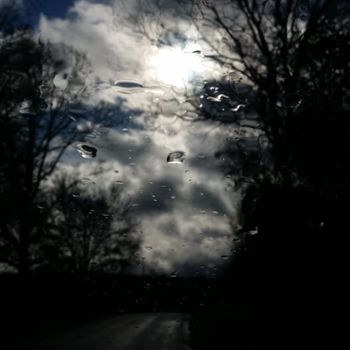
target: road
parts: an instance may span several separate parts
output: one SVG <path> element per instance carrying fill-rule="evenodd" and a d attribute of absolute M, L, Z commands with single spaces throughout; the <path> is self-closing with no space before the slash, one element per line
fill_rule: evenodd
<path fill-rule="evenodd" d="M 67 331 L 41 340 L 34 343 L 27 341 L 17 345 L 15 349 L 36 350 L 143 350 L 190 350 L 187 344 L 189 336 L 188 321 L 188 316 L 184 314 L 174 313 L 151 313 L 149 314 L 128 314 L 122 315 L 96 322 Z"/>

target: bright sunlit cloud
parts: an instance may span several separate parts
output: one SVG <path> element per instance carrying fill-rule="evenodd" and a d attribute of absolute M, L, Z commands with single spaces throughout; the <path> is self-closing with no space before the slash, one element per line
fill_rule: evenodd
<path fill-rule="evenodd" d="M 151 64 L 159 81 L 163 83 L 179 87 L 183 86 L 197 75 L 198 75 L 203 71 L 202 58 L 199 50 L 193 50 L 188 48 L 184 49 L 176 48 L 162 48 L 151 57 Z"/>

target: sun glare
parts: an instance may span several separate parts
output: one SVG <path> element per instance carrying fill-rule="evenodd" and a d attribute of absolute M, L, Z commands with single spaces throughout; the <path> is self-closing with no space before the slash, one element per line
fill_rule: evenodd
<path fill-rule="evenodd" d="M 162 48 L 152 57 L 151 62 L 156 74 L 158 80 L 164 83 L 178 87 L 184 86 L 187 83 L 202 71 L 202 59 L 199 50 L 191 50 L 175 48 Z"/>

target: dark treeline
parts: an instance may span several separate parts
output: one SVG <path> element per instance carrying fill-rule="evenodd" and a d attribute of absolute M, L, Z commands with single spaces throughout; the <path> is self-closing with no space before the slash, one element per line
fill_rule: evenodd
<path fill-rule="evenodd" d="M 132 217 L 130 203 L 122 193 L 121 186 L 94 183 L 93 179 L 104 174 L 102 167 L 92 166 L 83 173 L 77 168 L 62 165 L 62 159 L 70 147 L 81 141 L 88 131 L 77 127 L 77 121 L 88 122 L 76 106 L 86 92 L 85 79 L 89 71 L 89 64 L 84 54 L 69 47 L 60 47 L 35 40 L 29 27 L 23 24 L 9 5 L 8 11 L 1 11 L 0 22 L 1 35 L 0 58 L 0 145 L 2 152 L 0 163 L 0 300 L 2 333 L 0 342 L 6 341 L 6 337 L 16 339 L 16 334 L 30 334 L 42 326 L 45 333 L 45 322 L 54 321 L 56 328 L 70 318 L 80 320 L 107 313 L 107 302 L 115 313 L 122 308 L 131 311 L 133 302 L 124 288 L 115 287 L 116 279 L 141 262 L 138 252 L 141 239 L 138 223 Z M 118 107 L 111 110 L 109 106 L 100 104 L 90 115 L 99 123 L 102 115 L 107 119 L 111 112 L 118 112 Z"/>
<path fill-rule="evenodd" d="M 194 1 L 197 25 L 215 54 L 211 58 L 230 69 L 240 82 L 211 82 L 218 94 L 224 94 L 247 107 L 231 117 L 223 119 L 224 113 L 216 110 L 207 101 L 202 117 L 232 125 L 232 129 L 249 124 L 250 115 L 256 115 L 258 123 L 249 125 L 261 131 L 258 138 L 233 137 L 217 155 L 231 160 L 225 170 L 242 190 L 241 228 L 237 235 L 241 242 L 226 272 L 222 292 L 230 299 L 227 289 L 241 288 L 254 291 L 260 314 L 256 319 L 262 335 L 271 346 L 280 344 L 281 339 L 290 343 L 335 342 L 339 339 L 343 328 L 341 315 L 347 310 L 346 284 L 349 262 L 349 228 L 347 215 L 350 201 L 349 191 L 350 113 L 349 104 L 350 82 L 348 55 L 350 45 L 349 8 L 347 2 L 282 0 L 278 1 L 233 0 L 229 1 Z M 210 31 L 222 32 L 222 41 L 210 41 Z M 219 336 L 223 328 L 216 327 L 213 316 L 207 327 L 214 327 Z M 256 344 L 247 340 L 241 348 L 255 348 Z M 208 340 L 201 337 L 199 342 L 204 349 Z M 206 96 L 211 96 L 206 86 L 203 91 Z M 252 330 L 249 338 L 255 338 Z M 237 100 L 237 92 L 242 91 Z M 235 317 L 231 315 L 231 324 Z"/>
<path fill-rule="evenodd" d="M 1 79 L 0 94 L 0 106 L 1 112 L 0 123 L 1 133 L 0 144 L 2 151 L 0 166 L 0 209 L 2 213 L 0 223 L 0 260 L 2 271 L 14 271 L 25 275 L 35 272 L 67 272 L 85 274 L 91 271 L 118 272 L 126 269 L 131 263 L 132 257 L 136 252 L 140 241 L 136 223 L 130 217 L 130 203 L 122 199 L 122 192 L 115 185 L 103 189 L 97 186 L 84 186 L 83 177 L 91 174 L 80 174 L 76 171 L 69 171 L 59 168 L 59 163 L 68 147 L 83 136 L 76 126 L 76 118 L 69 107 L 85 95 L 85 80 L 89 65 L 84 55 L 68 47 L 62 47 L 60 51 L 66 54 L 65 60 L 59 55 L 56 46 L 35 41 L 30 30 L 26 28 L 12 31 L 6 27 L 9 33 L 2 38 L 0 54 Z M 10 18 L 1 18 L 2 28 Z M 97 175 L 100 170 L 92 170 L 92 175 Z M 99 113 L 105 107 L 99 106 Z M 103 114 L 108 115 L 106 107 Z"/>

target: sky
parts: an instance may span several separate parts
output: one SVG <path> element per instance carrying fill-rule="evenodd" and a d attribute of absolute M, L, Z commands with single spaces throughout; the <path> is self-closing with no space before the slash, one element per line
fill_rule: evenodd
<path fill-rule="evenodd" d="M 72 111 L 79 109 L 74 118 L 77 130 L 84 130 L 79 141 L 97 148 L 96 158 L 83 158 L 74 145 L 67 150 L 60 162 L 56 171 L 73 172 L 79 169 L 81 177 L 89 178 L 92 186 L 106 186 L 117 182 L 123 189 L 123 195 L 132 200 L 134 216 L 140 224 L 142 235 L 141 253 L 144 258 L 146 271 L 164 273 L 193 274 L 205 266 L 206 273 L 215 275 L 218 266 L 224 265 L 233 246 L 234 228 L 239 221 L 238 212 L 240 196 L 231 179 L 226 177 L 223 170 L 226 160 L 215 155 L 224 145 L 231 131 L 213 122 L 192 122 L 185 119 L 192 107 L 185 101 L 189 94 L 199 94 L 204 83 L 228 73 L 205 57 L 211 53 L 192 22 L 175 2 L 159 1 L 160 7 L 155 5 L 156 1 L 89 1 L 85 0 L 47 1 L 31 0 L 22 4 L 24 11 L 35 26 L 35 37 L 55 46 L 57 55 L 61 55 L 67 63 L 58 69 L 53 83 L 64 93 L 66 88 L 65 75 L 70 75 L 75 62 L 61 46 L 72 47 L 86 56 L 88 63 L 87 73 L 82 73 L 85 92 L 79 103 L 71 106 Z M 175 164 L 166 162 L 171 152 L 184 152 L 184 161 Z M 91 174 L 96 166 L 104 170 L 96 179 Z"/>

